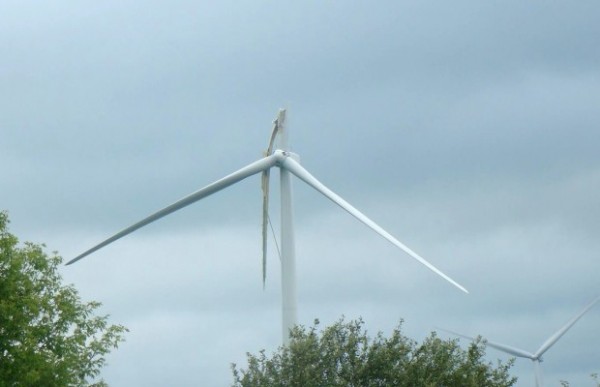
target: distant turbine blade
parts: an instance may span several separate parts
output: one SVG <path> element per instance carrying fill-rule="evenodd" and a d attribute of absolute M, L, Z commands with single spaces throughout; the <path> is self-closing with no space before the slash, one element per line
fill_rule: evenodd
<path fill-rule="evenodd" d="M 444 328 L 436 327 L 437 330 L 440 330 L 453 335 L 467 339 L 473 341 L 475 341 L 475 338 L 470 336 L 465 335 L 454 331 L 450 330 Z"/>
<path fill-rule="evenodd" d="M 490 341 L 486 341 L 486 345 L 509 354 L 519 357 L 527 358 L 533 360 L 535 356 L 531 352 L 527 351 L 514 347 L 499 343 Z"/>
<path fill-rule="evenodd" d="M 288 156 L 280 165 L 285 168 L 328 198 L 369 227 L 416 260 L 467 294 L 469 292 L 461 285 L 439 270 L 423 258 L 395 238 L 361 212 L 355 208 L 320 182 L 297 162 Z"/>
<path fill-rule="evenodd" d="M 570 320 L 560 329 L 544 342 L 538 350 L 535 355 L 537 357 L 541 357 L 551 346 L 555 344 L 557 340 L 565 334 L 577 321 L 597 303 L 600 301 L 600 296 L 591 302 L 580 312 Z"/>
<path fill-rule="evenodd" d="M 140 228 L 180 209 L 223 189 L 248 177 L 260 172 L 268 169 L 275 165 L 277 158 L 276 156 L 269 156 L 252 163 L 229 175 L 189 195 L 130 226 L 107 239 L 76 257 L 66 264 L 69 265 L 77 261 L 109 244 L 127 235 Z"/>
<path fill-rule="evenodd" d="M 516 356 L 530 359 L 534 360 L 534 355 L 527 351 L 514 347 L 486 340 L 486 345 L 506 353 Z M 457 336 L 473 341 L 475 340 L 475 338 L 465 335 L 449 330 L 441 328 L 436 328 L 438 329 Z"/>

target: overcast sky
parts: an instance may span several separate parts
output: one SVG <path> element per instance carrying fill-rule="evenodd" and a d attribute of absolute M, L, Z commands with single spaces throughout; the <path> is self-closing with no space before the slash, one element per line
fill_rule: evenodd
<path fill-rule="evenodd" d="M 280 107 L 288 108 L 291 147 L 312 174 L 470 291 L 469 296 L 461 293 L 298 180 L 295 184 L 299 319 L 302 324 L 363 316 L 370 333 L 389 332 L 404 318 L 404 333 L 420 341 L 437 325 L 533 351 L 599 293 L 600 146 L 600 4 L 596 1 L 560 2 L 524 1 L 464 2 L 393 1 L 367 2 L 315 2 L 61 1 L 3 1 L 0 5 L 0 208 L 9 211 L 12 232 L 22 240 L 44 243 L 67 260 L 142 217 L 261 157 L 267 145 L 272 121 Z M 271 238 L 266 289 L 261 287 L 261 180 L 258 175 L 141 230 L 63 270 L 65 280 L 76 285 L 84 299 L 101 301 L 112 322 L 125 324 L 131 330 L 122 346 L 109 357 L 103 376 L 113 386 L 225 386 L 231 384 L 230 362 L 244 364 L 246 352 L 273 351 L 281 342 L 280 265 Z M 600 371 L 600 309 L 591 310 L 546 355 L 542 366 L 549 386 L 564 378 L 577 386 L 593 385 L 588 374 Z M 513 369 L 523 387 L 534 383 L 531 362 L 519 359 Z M 271 214 L 278 231 L 277 172 L 273 173 Z M 509 358 L 489 348 L 489 360 Z"/>

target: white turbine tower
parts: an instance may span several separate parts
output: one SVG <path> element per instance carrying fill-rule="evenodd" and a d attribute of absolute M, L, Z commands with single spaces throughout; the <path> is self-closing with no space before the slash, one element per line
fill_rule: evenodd
<path fill-rule="evenodd" d="M 597 303 L 600 301 L 600 296 L 599 296 L 587 305 L 584 309 L 571 319 L 563 326 L 546 340 L 534 354 L 530 352 L 522 349 L 499 343 L 491 341 L 486 341 L 487 346 L 491 347 L 511 355 L 518 357 L 529 359 L 533 362 L 536 387 L 542 387 L 543 383 L 542 372 L 540 363 L 543 361 L 542 357 L 546 351 L 550 348 L 587 312 Z M 458 336 L 471 340 L 475 340 L 475 338 L 452 331 L 440 328 L 439 329 Z"/>
<path fill-rule="evenodd" d="M 268 148 L 264 157 L 156 212 L 136 223 L 124 229 L 69 261 L 67 265 L 71 264 L 144 226 L 255 174 L 262 173 L 263 205 L 263 287 L 266 274 L 266 245 L 268 217 L 269 170 L 273 167 L 278 167 L 280 171 L 281 195 L 281 262 L 283 343 L 287 345 L 289 331 L 296 323 L 296 296 L 295 253 L 293 219 L 291 175 L 294 175 L 312 187 L 416 260 L 464 292 L 469 293 L 466 289 L 403 244 L 339 196 L 326 187 L 299 164 L 299 157 L 288 150 L 287 137 L 287 130 L 285 126 L 286 111 L 282 109 L 275 120 Z M 274 149 L 275 141 L 279 137 L 280 149 Z"/>

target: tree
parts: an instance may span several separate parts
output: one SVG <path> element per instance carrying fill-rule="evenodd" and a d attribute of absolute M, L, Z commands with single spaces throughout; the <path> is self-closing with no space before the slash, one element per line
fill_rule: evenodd
<path fill-rule="evenodd" d="M 63 259 L 55 253 L 49 255 L 43 251 L 44 246 L 27 242 L 20 246 L 16 237 L 8 232 L 8 215 L 0 211 L 0 387 L 17 386 L 106 386 L 102 380 L 94 382 L 105 362 L 105 356 L 122 341 L 126 328 L 120 325 L 108 325 L 108 316 L 97 316 L 93 314 L 101 304 L 97 302 L 82 302 L 75 288 L 71 285 L 63 285 L 61 276 L 57 270 Z"/>
<path fill-rule="evenodd" d="M 264 350 L 257 355 L 247 354 L 248 365 L 246 370 L 241 370 L 233 363 L 234 387 L 265 387 L 286 386 L 309 387 L 349 387 L 416 386 L 507 387 L 516 384 L 516 379 L 507 373 L 513 361 L 504 364 L 498 360 L 496 366 L 484 361 L 485 345 L 479 338 L 465 350 L 460 348 L 456 340 L 442 340 L 433 332 L 420 344 L 402 335 L 400 323 L 389 338 L 385 338 L 380 331 L 373 340 L 367 336 L 362 319 L 346 322 L 342 319 L 318 333 L 319 323 L 316 319 L 314 326 L 308 329 L 302 326 L 295 327 L 292 331 L 289 345 L 278 349 L 271 358 L 267 357 Z"/>

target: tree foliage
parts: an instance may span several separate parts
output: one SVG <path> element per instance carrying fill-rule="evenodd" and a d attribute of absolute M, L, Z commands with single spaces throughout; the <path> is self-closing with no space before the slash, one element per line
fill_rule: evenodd
<path fill-rule="evenodd" d="M 94 382 L 105 362 L 105 356 L 122 341 L 126 328 L 120 325 L 108 325 L 108 316 L 97 316 L 93 313 L 101 305 L 97 302 L 82 302 L 74 286 L 62 284 L 62 278 L 57 269 L 63 259 L 55 253 L 49 255 L 43 251 L 44 246 L 27 242 L 20 247 L 16 237 L 8 232 L 8 215 L 0 211 L 0 387 L 17 386 L 105 386 L 103 381 Z"/>
<path fill-rule="evenodd" d="M 401 322 L 388 339 L 380 332 L 372 339 L 368 337 L 362 319 L 346 322 L 342 319 L 330 326 L 318 332 L 319 320 L 310 328 L 299 326 L 292 330 L 290 344 L 277 350 L 270 358 L 262 351 L 257 355 L 247 354 L 248 365 L 246 369 L 240 369 L 233 363 L 234 387 L 265 387 L 286 386 L 309 387 L 351 387 L 416 386 L 507 387 L 516 384 L 516 378 L 510 376 L 508 371 L 513 361 L 504 364 L 498 360 L 497 365 L 484 361 L 485 345 L 481 340 L 474 341 L 466 350 L 460 348 L 456 340 L 442 340 L 433 332 L 421 344 L 401 334 Z"/>

